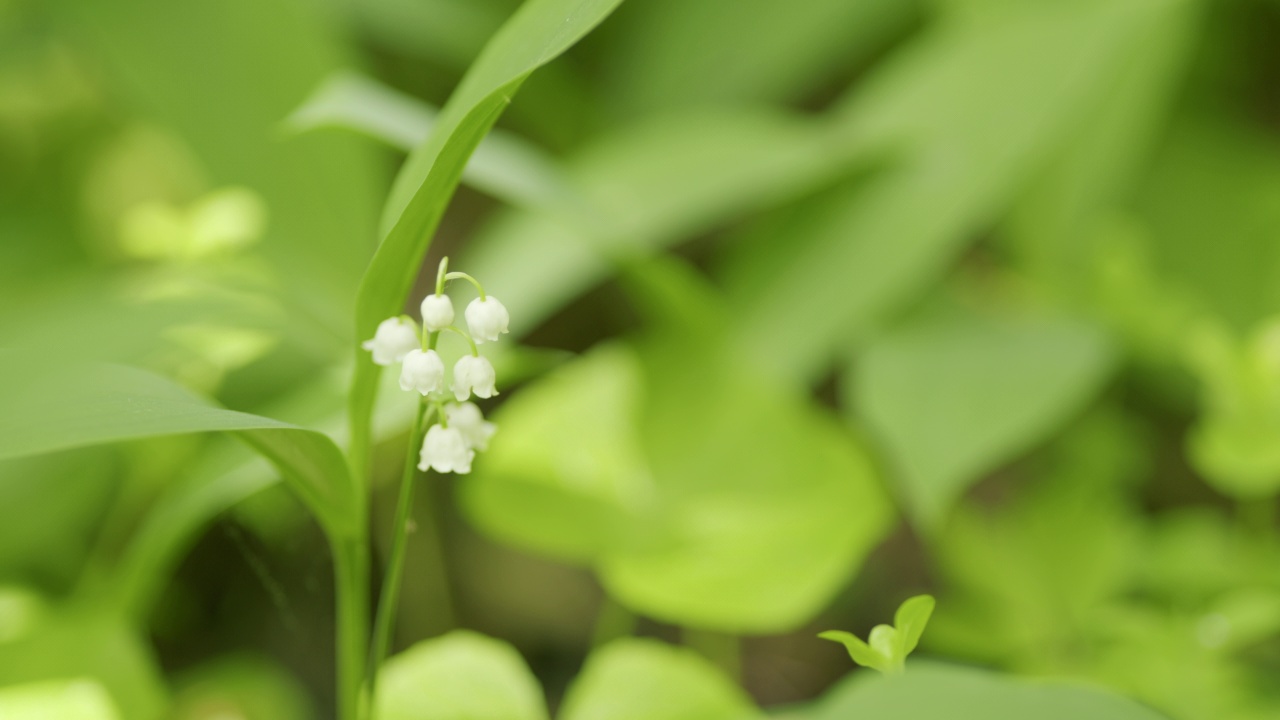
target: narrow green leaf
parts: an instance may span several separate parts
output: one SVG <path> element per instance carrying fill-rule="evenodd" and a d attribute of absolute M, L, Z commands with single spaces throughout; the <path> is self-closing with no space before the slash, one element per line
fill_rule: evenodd
<path fill-rule="evenodd" d="M 389 660 L 379 675 L 374 715 L 376 720 L 547 720 L 548 715 L 538 682 L 517 651 L 507 644 L 469 631 L 455 631 L 440 638 L 420 643 Z"/>
<path fill-rule="evenodd" d="M 428 138 L 438 115 L 437 109 L 412 96 L 402 93 L 375 80 L 350 72 L 341 72 L 329 78 L 284 123 L 295 133 L 329 127 L 344 128 L 364 134 L 401 150 L 410 151 Z M 539 148 L 513 134 L 493 129 L 476 149 L 463 172 L 461 182 L 514 205 L 547 210 L 559 210 L 570 194 L 555 160 Z"/>
<path fill-rule="evenodd" d="M 362 280 L 356 306 L 356 338 L 371 338 L 378 322 L 400 313 L 443 212 L 458 184 L 467 161 L 525 79 L 539 67 L 557 57 L 604 19 L 623 0 L 532 0 L 524 4 L 489 43 L 438 116 L 435 130 L 409 157 L 395 181 L 382 215 L 381 232 L 384 238 Z M 366 466 L 369 425 L 379 368 L 362 352 L 358 352 L 350 406 L 353 467 L 362 474 Z"/>
<path fill-rule="evenodd" d="M 720 671 L 692 650 L 670 646 L 653 640 L 623 639 L 610 644 L 592 654 L 567 694 L 559 718 L 563 720 L 724 720 L 741 720 L 762 716 L 745 693 Z"/>
<path fill-rule="evenodd" d="M 853 661 L 859 665 L 884 672 L 889 667 L 889 658 L 884 655 L 853 634 L 845 631 L 824 631 L 817 637 L 840 643 L 845 647 Z"/>
<path fill-rule="evenodd" d="M 740 317 L 738 341 L 744 349 L 754 348 L 761 334 L 769 333 L 780 350 L 761 358 L 770 374 L 800 380 L 816 379 L 852 338 L 863 337 L 884 317 L 949 269 L 962 247 L 1011 206 L 1019 189 L 1106 95 L 1107 80 L 1129 60 L 1135 39 L 1184 0 L 1143 0 L 1123 3 L 1089 0 L 1071 3 L 1000 3 L 978 23 L 940 23 L 861 83 L 837 112 L 846 113 L 849 132 L 902 149 L 893 166 L 860 184 L 852 184 L 826 196 L 753 242 L 735 246 L 733 294 Z"/>
<path fill-rule="evenodd" d="M 899 608 L 895 614 L 894 625 L 897 632 L 897 653 L 899 657 L 905 658 L 915 649 L 933 611 L 936 603 L 934 597 L 927 595 L 919 595 L 906 600 Z"/>
<path fill-rule="evenodd" d="M 761 106 L 731 109 L 697 109 L 646 119 L 606 134 L 566 161 L 565 173 L 579 203 L 571 213 L 512 212 L 487 226 L 469 245 L 463 259 L 469 269 L 503 290 L 503 297 L 522 311 L 511 319 L 513 333 L 536 326 L 556 309 L 616 270 L 617 259 L 648 253 L 709 230 L 736 216 L 773 206 L 819 186 L 874 155 L 834 124 Z"/>
<path fill-rule="evenodd" d="M 944 718 L 951 720 L 1080 720 L 1161 720 L 1160 714 L 1131 700 L 1089 687 L 1026 681 L 984 671 L 930 663 L 912 664 L 905 674 L 888 677 L 857 672 L 838 684 L 810 709 L 799 716 L 807 720 L 848 720 L 858 718 L 874 718 L 878 720 L 915 720 Z"/>
<path fill-rule="evenodd" d="M 138 369 L 112 365 L 54 362 L 8 351 L 0 354 L 0 395 L 7 399 L 0 411 L 0 460 L 80 447 L 150 437 L 197 432 L 222 431 L 233 433 L 273 463 L 329 531 L 348 536 L 362 523 L 362 500 L 348 474 L 343 456 L 331 439 L 324 434 L 267 418 L 214 407 L 166 379 Z"/>

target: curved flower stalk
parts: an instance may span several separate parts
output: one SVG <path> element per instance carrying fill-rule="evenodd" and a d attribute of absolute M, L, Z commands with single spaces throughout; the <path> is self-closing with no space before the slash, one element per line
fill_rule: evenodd
<path fill-rule="evenodd" d="M 421 396 L 402 477 L 394 527 L 393 543 L 378 607 L 369 660 L 369 689 L 365 700 L 372 703 L 378 668 L 387 654 L 404 561 L 410 510 L 413 500 L 415 470 L 460 474 L 470 473 L 476 454 L 485 450 L 498 428 L 485 420 L 479 407 L 468 401 L 470 397 L 489 398 L 497 395 L 495 370 L 490 361 L 479 354 L 478 343 L 493 342 L 508 331 L 509 314 L 499 300 L 486 294 L 482 285 L 468 274 L 448 271 L 448 258 L 444 258 L 439 265 L 435 292 L 425 297 L 420 304 L 421 324 L 406 316 L 387 319 L 379 324 L 374 337 L 361 345 L 373 354 L 374 363 L 386 366 L 401 363 L 400 388 Z M 468 330 L 454 326 L 454 304 L 445 291 L 449 280 L 463 279 L 475 287 L 479 295 L 464 311 Z M 446 331 L 465 340 L 470 351 L 455 363 L 450 378 L 435 348 Z"/>

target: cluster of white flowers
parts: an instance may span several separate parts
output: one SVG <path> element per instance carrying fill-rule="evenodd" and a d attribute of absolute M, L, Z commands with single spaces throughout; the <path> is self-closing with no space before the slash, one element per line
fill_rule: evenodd
<path fill-rule="evenodd" d="M 385 366 L 401 363 L 400 388 L 420 393 L 436 421 L 426 431 L 420 453 L 419 470 L 433 469 L 441 473 L 469 473 L 476 450 L 484 451 L 497 427 L 485 420 L 479 408 L 467 400 L 472 394 L 485 399 L 497 395 L 495 371 L 491 363 L 478 352 L 477 345 L 498 340 L 500 335 L 508 332 L 509 313 L 496 298 L 486 295 L 478 281 L 464 273 L 447 273 L 447 257 L 440 264 L 435 293 L 425 297 L 420 305 L 422 328 L 409 316 L 389 318 L 380 323 L 373 338 L 361 345 L 372 353 L 373 362 Z M 468 305 L 464 313 L 468 331 L 453 325 L 455 315 L 452 300 L 444 294 L 445 284 L 451 279 L 465 279 L 477 287 L 480 295 Z M 458 360 L 453 367 L 452 383 L 446 383 L 446 367 L 435 349 L 436 341 L 445 330 L 467 339 L 471 352 Z"/>

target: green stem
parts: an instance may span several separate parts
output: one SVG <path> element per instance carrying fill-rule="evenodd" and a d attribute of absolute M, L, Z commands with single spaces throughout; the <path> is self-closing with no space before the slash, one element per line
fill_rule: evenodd
<path fill-rule="evenodd" d="M 1257 539 L 1269 542 L 1274 539 L 1276 531 L 1276 501 L 1274 497 L 1269 496 L 1261 498 L 1244 499 L 1237 502 L 1237 510 L 1239 521 L 1244 530 Z"/>
<path fill-rule="evenodd" d="M 374 702 L 377 687 L 376 683 L 378 671 L 388 652 L 391 641 L 403 572 L 415 486 L 416 452 L 422 441 L 423 431 L 427 421 L 434 412 L 434 405 L 429 410 L 426 402 L 419 405 L 411 432 L 402 475 L 393 530 L 393 538 L 385 576 L 379 598 L 373 634 L 373 640 L 369 652 L 369 703 Z"/>
<path fill-rule="evenodd" d="M 465 280 L 472 284 L 478 291 L 479 297 L 482 302 L 487 298 L 483 286 L 475 278 L 464 272 L 451 272 L 444 275 L 446 280 L 461 279 Z"/>
<path fill-rule="evenodd" d="M 479 356 L 477 345 L 471 335 L 466 331 L 453 325 L 442 328 L 442 332 L 447 330 L 458 335 L 467 341 L 473 356 Z"/>
<path fill-rule="evenodd" d="M 597 649 L 616 639 L 630 635 L 634 632 L 637 618 L 634 614 L 606 593 L 602 598 L 600 607 L 598 611 L 592 639 L 592 650 Z"/>
<path fill-rule="evenodd" d="M 365 532 L 353 538 L 330 537 L 330 542 L 334 558 L 336 594 L 336 642 L 338 719 L 343 720 L 360 720 L 362 686 L 364 679 L 367 648 L 368 594 L 368 549 Z"/>
<path fill-rule="evenodd" d="M 741 651 L 739 638 L 735 635 L 691 628 L 685 628 L 682 634 L 684 644 L 701 654 L 722 670 L 727 676 L 736 681 L 740 680 L 741 672 Z"/>

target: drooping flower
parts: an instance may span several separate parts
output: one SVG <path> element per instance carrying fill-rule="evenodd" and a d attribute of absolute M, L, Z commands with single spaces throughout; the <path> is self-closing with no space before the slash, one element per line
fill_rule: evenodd
<path fill-rule="evenodd" d="M 455 315 L 452 303 L 448 296 L 440 294 L 432 294 L 427 296 L 422 300 L 420 308 L 422 320 L 426 329 L 431 332 L 437 332 L 449 326 L 453 323 Z"/>
<path fill-rule="evenodd" d="M 395 317 L 382 321 L 377 328 L 374 338 L 363 342 L 361 347 L 372 352 L 374 363 L 385 367 L 400 361 L 412 350 L 420 346 L 419 334 L 415 323 L 407 318 Z"/>
<path fill-rule="evenodd" d="M 509 315 L 505 307 L 495 297 L 489 296 L 484 299 L 477 298 L 469 303 L 465 311 L 466 320 L 471 333 L 477 343 L 488 341 L 497 341 L 500 334 L 508 333 Z"/>
<path fill-rule="evenodd" d="M 399 383 L 402 390 L 409 391 L 415 390 L 425 396 L 432 392 L 443 390 L 445 368 L 442 360 L 434 350 L 423 350 L 415 348 L 406 354 L 403 361 Z"/>
<path fill-rule="evenodd" d="M 455 365 L 453 372 L 453 391 L 459 403 L 467 400 L 472 392 L 477 396 L 483 398 L 488 398 L 498 394 L 495 385 L 496 380 L 495 371 L 492 365 L 485 357 L 466 355 L 459 359 Z"/>
<path fill-rule="evenodd" d="M 495 434 L 497 427 L 492 423 L 485 421 L 482 413 L 478 406 L 470 402 L 450 403 L 444 407 L 444 413 L 450 427 L 459 431 L 467 445 L 473 449 L 483 451 L 487 449 L 490 438 Z"/>
<path fill-rule="evenodd" d="M 451 427 L 447 428 L 437 424 L 432 426 L 426 433 L 420 453 L 419 470 L 433 469 L 440 473 L 449 473 L 468 474 L 471 470 L 471 464 L 475 454 L 468 446 L 459 430 Z"/>

